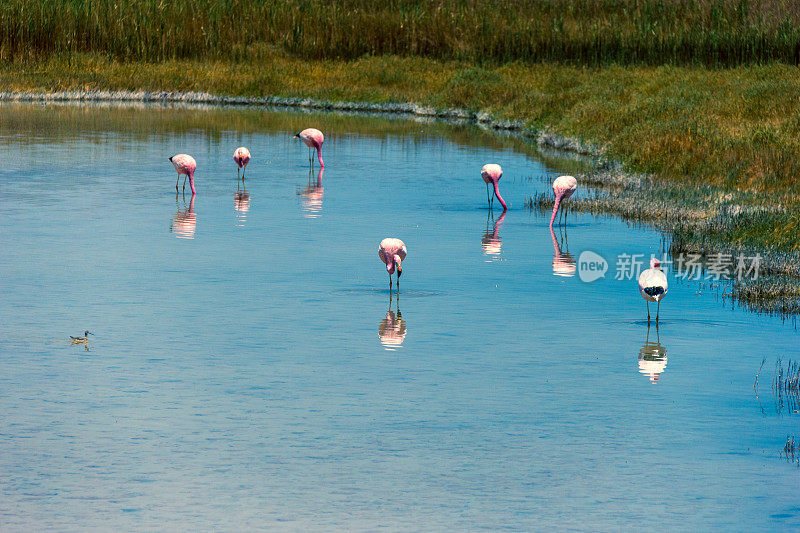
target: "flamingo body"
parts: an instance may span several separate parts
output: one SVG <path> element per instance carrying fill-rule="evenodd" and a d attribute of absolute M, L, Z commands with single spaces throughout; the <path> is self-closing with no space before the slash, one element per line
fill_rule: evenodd
<path fill-rule="evenodd" d="M 555 202 L 550 223 L 550 227 L 552 228 L 560 203 L 565 199 L 569 198 L 577 189 L 577 180 L 572 176 L 559 176 L 552 184 L 555 197 Z"/>
<path fill-rule="evenodd" d="M 380 242 L 379 249 L 379 257 L 385 263 L 387 272 L 389 273 L 390 291 L 391 295 L 392 281 L 392 274 L 397 270 L 397 287 L 399 292 L 399 279 L 402 274 L 402 262 L 406 256 L 406 246 L 400 239 L 394 238 L 385 238 Z"/>
<path fill-rule="evenodd" d="M 196 194 L 193 177 L 197 166 L 194 158 L 187 154 L 178 154 L 169 158 L 178 174 L 178 178 L 179 180 L 181 175 L 185 175 L 189 178 L 190 186 L 193 195 Z M 176 181 L 176 192 L 178 188 Z M 184 191 L 185 189 L 185 180 L 184 182 Z"/>
<path fill-rule="evenodd" d="M 319 162 L 321 167 L 324 167 L 324 163 L 321 156 L 321 148 L 324 141 L 324 136 L 320 130 L 313 128 L 307 128 L 296 134 L 294 137 L 300 139 L 310 148 L 316 150 Z"/>
<path fill-rule="evenodd" d="M 649 310 L 649 302 L 656 302 L 660 308 L 660 300 L 664 298 L 667 292 L 668 288 L 667 278 L 661 269 L 660 260 L 653 258 L 650 262 L 650 268 L 643 271 L 640 275 L 638 281 L 639 290 L 642 297 L 647 302 L 648 310 L 648 324 L 650 319 Z M 658 321 L 658 309 L 657 311 L 656 323 Z"/>
<path fill-rule="evenodd" d="M 391 275 L 395 272 L 396 266 L 399 272 L 402 272 L 401 263 L 405 258 L 407 253 L 406 245 L 400 239 L 394 238 L 385 238 L 380 242 L 379 249 L 379 257 L 386 265 L 387 272 Z"/>
<path fill-rule="evenodd" d="M 245 168 L 250 161 L 251 157 L 249 150 L 245 147 L 238 147 L 234 153 L 233 158 L 237 165 L 239 169 Z"/>
<path fill-rule="evenodd" d="M 499 189 L 499 181 L 503 173 L 501 166 L 497 164 L 487 164 L 482 167 L 481 172 L 482 178 L 487 185 L 491 183 L 494 190 L 494 197 L 496 195 L 505 212 L 507 209 L 507 205 L 500 194 Z"/>

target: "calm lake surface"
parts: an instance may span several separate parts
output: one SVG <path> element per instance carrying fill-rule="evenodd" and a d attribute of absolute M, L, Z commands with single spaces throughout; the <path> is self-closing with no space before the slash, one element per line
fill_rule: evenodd
<path fill-rule="evenodd" d="M 497 137 L 472 126 L 391 118 L 231 108 L 8 104 L 0 106 L 0 317 L 4 337 L 0 346 L 0 528 L 7 530 L 56 529 L 356 529 L 468 530 L 485 529 L 795 529 L 800 526 L 800 468 L 780 455 L 787 436 L 798 435 L 798 414 L 778 406 L 770 388 L 776 359 L 795 357 L 799 338 L 793 322 L 740 310 L 705 283 L 677 279 L 671 271 L 659 330 L 648 327 L 635 280 L 614 280 L 617 254 L 662 254 L 665 239 L 658 233 L 610 218 L 571 214 L 558 257 L 547 225 L 549 216 L 524 208 L 525 198 L 548 190 L 554 176 L 579 170 L 580 162 L 541 154 L 521 139 Z M 376 251 L 385 236 L 401 237 L 408 247 L 399 299 L 390 301 L 386 271 Z M 502 193 L 511 206 L 505 217 L 489 212 L 479 168 L 488 161 L 503 164 Z M 198 161 L 196 198 L 176 196 L 170 154 L 190 152 Z M 309 173 L 306 147 L 290 136 L 306 126 L 325 131 L 325 174 Z M 607 276 L 592 283 L 581 282 L 565 252 L 576 258 L 589 249 L 609 260 Z M 231 154 L 242 144 L 253 152 L 243 191 Z M 95 333 L 86 347 L 67 341 L 87 329 Z M 757 396 L 752 386 L 764 358 Z"/>

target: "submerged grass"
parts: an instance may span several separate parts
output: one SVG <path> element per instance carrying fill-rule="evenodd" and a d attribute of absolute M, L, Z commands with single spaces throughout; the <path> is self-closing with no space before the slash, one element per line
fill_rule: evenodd
<path fill-rule="evenodd" d="M 772 383 L 772 390 L 778 412 L 786 411 L 792 414 L 800 413 L 800 363 L 789 359 L 785 365 L 780 357 L 776 361 L 775 372 Z"/>
<path fill-rule="evenodd" d="M 587 65 L 614 64 L 674 64 L 735 65 L 779 61 L 795 64 L 800 60 L 800 9 L 790 0 L 434 0 L 331 0 L 324 2 L 217 0 L 50 0 L 4 0 L 0 5 L 0 60 L 58 53 L 102 52 L 127 61 L 160 61 L 183 58 L 241 60 L 259 59 L 265 48 L 274 47 L 308 59 L 355 59 L 366 55 L 400 55 L 473 61 L 524 62 L 556 61 Z"/>
<path fill-rule="evenodd" d="M 789 462 L 794 464 L 800 468 L 800 443 L 797 443 L 794 436 L 787 436 L 787 439 L 782 450 L 781 455 Z"/>

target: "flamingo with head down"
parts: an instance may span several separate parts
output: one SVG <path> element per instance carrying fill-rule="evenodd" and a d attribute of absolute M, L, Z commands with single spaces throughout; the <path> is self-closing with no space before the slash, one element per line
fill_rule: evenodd
<path fill-rule="evenodd" d="M 187 154 L 178 154 L 169 158 L 178 174 L 178 179 L 176 182 L 176 193 L 178 190 L 178 184 L 181 175 L 187 176 L 189 180 L 192 195 L 196 194 L 194 183 L 194 175 L 197 165 L 195 159 L 191 156 Z M 185 192 L 186 177 L 184 178 L 183 191 Z"/>
<path fill-rule="evenodd" d="M 293 138 L 300 138 L 309 148 L 309 162 L 313 167 L 312 150 L 316 150 L 320 166 L 320 167 L 324 167 L 324 163 L 321 156 L 321 148 L 324 141 L 324 136 L 320 130 L 313 128 L 307 128 L 296 134 Z"/>
<path fill-rule="evenodd" d="M 499 181 L 503 173 L 501 166 L 497 164 L 485 164 L 481 170 L 481 176 L 487 187 L 487 202 L 490 202 L 490 210 L 493 205 L 493 200 L 496 196 L 502 206 L 504 213 L 507 209 L 507 205 L 500 194 L 499 189 Z M 489 198 L 489 184 L 492 184 L 494 191 L 493 196 Z"/>
<path fill-rule="evenodd" d="M 406 246 L 400 239 L 394 238 L 385 238 L 380 242 L 379 249 L 379 257 L 385 263 L 387 271 L 389 275 L 389 281 L 390 293 L 392 288 L 392 274 L 397 270 L 397 288 L 399 292 L 399 278 L 402 273 L 402 267 L 401 263 L 405 259 L 407 251 Z"/>
<path fill-rule="evenodd" d="M 238 147 L 234 153 L 233 158 L 237 165 L 237 178 L 241 170 L 242 172 L 242 179 L 244 179 L 244 174 L 246 171 L 246 167 L 250 160 L 251 156 L 249 150 L 245 147 Z"/>
<path fill-rule="evenodd" d="M 553 183 L 553 189 L 555 196 L 555 201 L 550 223 L 550 227 L 552 228 L 559 207 L 562 201 L 569 198 L 577 189 L 577 180 L 572 176 L 559 176 Z"/>

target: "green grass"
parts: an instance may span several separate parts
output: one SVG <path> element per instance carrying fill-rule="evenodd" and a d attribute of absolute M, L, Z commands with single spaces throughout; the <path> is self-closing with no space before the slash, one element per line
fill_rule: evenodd
<path fill-rule="evenodd" d="M 712 69 L 703 67 L 641 66 L 578 67 L 565 65 L 512 63 L 494 67 L 467 62 L 393 56 L 369 57 L 352 60 L 302 60 L 276 49 L 247 64 L 217 60 L 173 60 L 156 63 L 110 60 L 106 54 L 76 54 L 69 58 L 56 55 L 45 61 L 0 62 L 0 84 L 4 90 L 27 91 L 82 89 L 203 91 L 223 95 L 308 97 L 324 100 L 379 102 L 410 102 L 442 108 L 462 108 L 489 113 L 494 118 L 520 120 L 527 128 L 578 138 L 599 147 L 607 160 L 622 161 L 623 169 L 581 174 L 582 194 L 571 202 L 576 210 L 617 214 L 631 221 L 651 223 L 673 233 L 676 251 L 698 253 L 752 249 L 769 252 L 769 273 L 800 277 L 800 202 L 800 98 L 800 68 L 781 64 Z M 740 286 L 733 297 L 751 308 L 793 314 L 800 312 L 797 281 L 785 280 Z M 210 118 L 186 113 L 187 125 Z M 526 152 L 531 148 L 517 137 L 513 149 Z M 553 201 L 550 194 L 530 202 L 539 206 Z M 260 127 L 245 121 L 234 126 L 237 130 Z M 474 143 L 474 130 L 459 142 Z M 489 135 L 479 142 L 495 143 Z M 456 129 L 446 135 L 460 135 Z"/>
<path fill-rule="evenodd" d="M 33 56 L 94 52 L 125 60 L 150 61 L 191 58 L 198 59 L 257 60 L 267 48 L 274 47 L 307 59 L 354 59 L 367 55 L 419 56 L 447 60 L 538 63 L 544 61 L 589 65 L 613 64 L 734 65 L 779 61 L 795 64 L 800 60 L 800 9 L 795 1 L 783 0 L 393 0 L 264 1 L 230 0 L 5 0 L 0 3 L 0 60 L 13 60 Z"/>
<path fill-rule="evenodd" d="M 159 63 L 120 62 L 96 55 L 75 55 L 70 62 L 59 56 L 44 62 L 0 63 L 0 82 L 5 90 L 106 89 L 199 90 L 218 94 L 295 96 L 334 100 L 381 102 L 413 102 L 445 108 L 464 108 L 488 113 L 497 118 L 519 120 L 535 130 L 545 129 L 601 146 L 607 157 L 624 162 L 627 170 L 654 174 L 662 182 L 711 186 L 763 195 L 761 200 L 776 205 L 795 205 L 800 188 L 800 102 L 800 68 L 781 64 L 720 69 L 697 67 L 578 67 L 548 64 L 529 65 L 513 63 L 491 68 L 463 62 L 397 57 L 368 57 L 351 61 L 306 61 L 275 52 L 257 62 L 236 65 L 225 61 L 176 60 Z M 800 238 L 794 238 L 793 246 L 800 245 Z"/>

